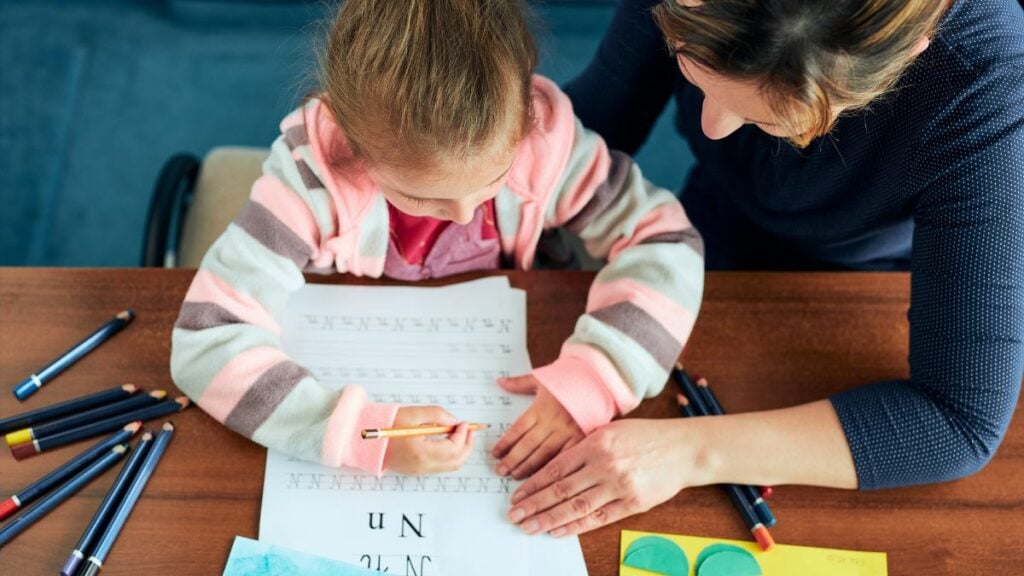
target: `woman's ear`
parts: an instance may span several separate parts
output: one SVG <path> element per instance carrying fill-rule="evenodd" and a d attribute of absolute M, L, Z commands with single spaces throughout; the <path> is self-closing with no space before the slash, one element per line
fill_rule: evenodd
<path fill-rule="evenodd" d="M 927 49 L 930 44 L 930 38 L 926 36 L 920 39 L 914 46 L 912 50 L 912 56 L 916 57 L 917 56 Z"/>

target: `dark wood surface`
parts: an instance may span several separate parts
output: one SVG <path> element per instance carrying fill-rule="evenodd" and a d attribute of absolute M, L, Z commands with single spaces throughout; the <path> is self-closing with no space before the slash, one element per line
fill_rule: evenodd
<path fill-rule="evenodd" d="M 814 400 L 867 381 L 906 377 L 909 278 L 903 274 L 789 274 L 711 273 L 707 278 L 705 305 L 684 357 L 690 369 L 710 377 L 725 407 L 732 412 L 768 409 Z M 5 416 L 128 381 L 147 389 L 164 388 L 176 395 L 168 370 L 170 331 L 193 272 L 156 270 L 0 269 L 0 415 Z M 772 504 L 780 523 L 772 532 L 779 543 L 888 552 L 890 575 L 1021 574 L 1024 565 L 1024 427 L 1019 411 L 996 457 L 982 472 L 965 480 L 945 484 L 866 493 L 788 486 L 779 488 Z M 195 407 L 172 418 L 178 425 L 176 437 L 106 563 L 103 574 L 221 574 L 234 535 L 257 536 L 265 450 L 224 428 Z M 745 538 L 744 528 L 722 492 L 711 487 L 687 490 L 648 512 L 581 537 L 591 575 L 616 575 L 620 529 L 658 531 L 727 538 Z M 115 476 L 110 471 L 0 551 L 0 573 L 7 575 L 56 574 Z M 551 361 L 582 310 L 592 274 L 565 272 L 511 273 L 512 284 L 528 290 L 530 354 L 535 366 Z M 133 324 L 22 404 L 7 389 L 123 308 L 132 306 L 138 315 Z M 0 495 L 6 497 L 88 445 L 81 443 L 16 463 L 6 449 L 0 449 Z M 661 396 L 645 403 L 632 417 L 674 417 L 670 386 Z"/>

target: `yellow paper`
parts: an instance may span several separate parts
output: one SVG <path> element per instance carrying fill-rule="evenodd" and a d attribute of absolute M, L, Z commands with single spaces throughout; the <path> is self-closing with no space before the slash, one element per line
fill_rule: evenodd
<path fill-rule="evenodd" d="M 621 566 L 626 552 L 631 543 L 641 537 L 651 535 L 661 536 L 674 542 L 684 550 L 690 562 L 690 575 L 695 576 L 696 560 L 700 552 L 707 546 L 717 543 L 731 544 L 749 551 L 757 560 L 765 576 L 887 576 L 887 563 L 886 554 L 882 552 L 866 552 L 777 544 L 770 552 L 762 552 L 755 542 L 622 530 L 620 541 L 620 576 L 649 576 L 649 572 Z"/>

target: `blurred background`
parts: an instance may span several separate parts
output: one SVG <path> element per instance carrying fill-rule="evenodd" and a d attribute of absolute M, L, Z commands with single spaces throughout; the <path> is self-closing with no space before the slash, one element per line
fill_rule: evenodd
<path fill-rule="evenodd" d="M 176 153 L 186 152 L 202 158 L 211 148 L 228 145 L 268 147 L 278 134 L 278 122 L 313 87 L 314 48 L 337 3 L 323 0 L 0 0 L 0 265 L 59 266 L 139 266 L 150 200 L 161 166 Z M 531 1 L 537 22 L 535 33 L 541 50 L 540 72 L 563 84 L 587 65 L 615 9 L 615 0 Z M 670 106 L 637 159 L 648 178 L 672 190 L 678 190 L 692 159 L 683 141 L 672 133 Z"/>

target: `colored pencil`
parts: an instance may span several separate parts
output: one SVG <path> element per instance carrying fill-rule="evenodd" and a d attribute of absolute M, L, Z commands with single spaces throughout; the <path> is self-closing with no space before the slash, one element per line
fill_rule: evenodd
<path fill-rule="evenodd" d="M 8 417 L 0 420 L 0 434 L 5 434 L 11 431 L 28 427 L 32 425 L 56 419 L 61 417 L 125 399 L 135 393 L 138 389 L 132 384 L 125 384 L 99 392 L 71 399 L 66 401 Z"/>
<path fill-rule="evenodd" d="M 46 366 L 30 376 L 14 387 L 13 392 L 18 401 L 23 401 L 61 372 L 79 360 L 101 344 L 117 333 L 134 319 L 134 313 L 130 308 L 120 312 L 113 318 L 84 339 L 69 349 L 56 359 Z"/>
<path fill-rule="evenodd" d="M 128 489 L 99 540 L 83 569 L 82 576 L 95 576 L 98 572 L 117 538 L 166 449 L 173 435 L 174 427 L 171 422 L 165 422 L 142 466 L 134 477 Z"/>
<path fill-rule="evenodd" d="M 126 444 L 119 444 L 111 449 L 82 472 L 39 501 L 5 526 L 0 531 L 0 549 L 20 533 L 47 514 L 57 506 L 69 498 L 84 486 L 107 470 L 119 459 L 124 455 L 128 448 Z"/>
<path fill-rule="evenodd" d="M 189 402 L 187 397 L 182 396 L 172 400 L 167 400 L 145 408 L 122 414 L 103 420 L 50 436 L 44 437 L 11 447 L 11 451 L 15 458 L 20 460 L 54 448 L 111 431 L 132 421 L 147 421 L 172 414 L 188 406 Z"/>
<path fill-rule="evenodd" d="M 141 426 L 141 422 L 133 422 L 110 436 L 84 451 L 30 485 L 0 503 L 0 520 L 4 520 L 16 511 L 42 496 L 50 490 L 86 467 L 111 448 L 119 444 L 127 443 L 130 439 Z"/>
<path fill-rule="evenodd" d="M 9 433 L 5 436 L 5 440 L 10 447 L 21 444 L 69 430 L 116 415 L 143 408 L 157 403 L 165 398 L 167 394 L 165 390 L 158 390 L 145 394 L 135 396 L 119 402 L 98 407 L 88 411 L 65 418 Z"/>
<path fill-rule="evenodd" d="M 451 434 L 455 429 L 455 425 L 426 425 L 414 427 L 404 427 L 377 429 L 365 429 L 361 431 L 361 438 L 366 439 L 401 438 L 431 435 Z M 469 430 L 481 430 L 489 428 L 490 424 L 478 423 L 469 423 Z"/>
<path fill-rule="evenodd" d="M 121 499 L 141 465 L 151 443 L 152 433 L 147 431 L 142 436 L 109 490 L 61 571 L 61 576 L 75 576 L 87 553 L 121 500 Z"/>
<path fill-rule="evenodd" d="M 774 547 L 774 541 L 768 529 L 760 519 L 743 491 L 737 484 L 721 484 L 746 525 L 762 550 L 767 551 Z M 699 416 L 685 394 L 677 394 L 677 401 L 680 411 L 684 416 L 691 417 Z"/>
<path fill-rule="evenodd" d="M 741 489 L 745 494 L 761 521 L 769 528 L 776 525 L 777 521 L 768 505 L 760 493 L 754 486 L 748 485 L 739 485 Z M 701 394 L 705 405 L 710 409 L 712 415 L 724 415 L 724 411 L 714 392 L 711 389 L 706 380 L 699 378 L 695 382 L 697 391 Z M 684 371 L 680 370 L 682 378 L 689 378 L 689 375 Z"/>

